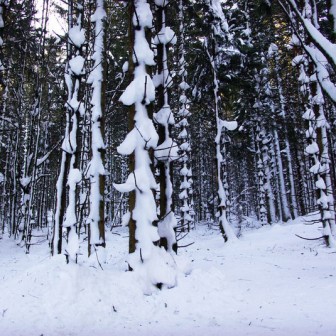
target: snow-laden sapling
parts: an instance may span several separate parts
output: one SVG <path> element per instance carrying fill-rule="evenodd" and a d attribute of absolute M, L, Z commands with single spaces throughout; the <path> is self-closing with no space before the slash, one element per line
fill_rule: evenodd
<path fill-rule="evenodd" d="M 310 64 L 306 55 L 301 55 L 300 61 L 297 55 L 291 64 L 298 66 L 300 70 L 299 81 L 301 85 L 300 90 L 302 94 L 306 99 L 305 110 L 302 116 L 307 125 L 306 136 L 308 144 L 305 148 L 305 152 L 311 159 L 312 165 L 309 172 L 313 173 L 316 193 L 316 202 L 318 206 L 320 214 L 320 218 L 323 228 L 323 237 L 327 246 L 331 247 L 335 247 L 335 241 L 333 237 L 332 232 L 334 217 L 333 201 L 334 201 L 331 185 L 328 146 L 328 141 L 327 130 L 329 126 L 324 113 L 324 99 L 322 91 L 315 74 L 309 76 L 307 72 Z"/>
<path fill-rule="evenodd" d="M 147 107 L 155 100 L 155 87 L 151 78 L 147 71 L 147 67 L 154 65 L 154 55 L 149 45 L 146 35 L 147 30 L 152 27 L 152 14 L 149 5 L 146 0 L 136 0 L 132 9 L 130 38 L 131 37 L 133 51 L 131 60 L 130 69 L 134 66 L 133 73 L 133 79 L 120 98 L 120 100 L 124 105 L 131 106 L 130 115 L 133 120 L 133 127 L 118 148 L 120 154 L 131 156 L 131 171 L 124 184 L 115 184 L 116 189 L 122 192 L 130 192 L 130 212 L 129 216 L 130 242 L 130 251 L 128 262 L 130 269 L 138 273 L 143 281 L 145 292 L 151 292 L 153 286 L 165 286 L 172 287 L 176 285 L 176 276 L 175 263 L 171 255 L 161 248 L 154 244 L 160 240 L 157 228 L 152 223 L 157 220 L 156 204 L 153 192 L 157 186 L 151 167 L 152 163 L 150 150 L 156 148 L 158 141 L 158 135 L 155 129 Z"/>
<path fill-rule="evenodd" d="M 178 137 L 180 144 L 180 160 L 181 164 L 180 175 L 181 180 L 179 197 L 182 203 L 181 209 L 181 220 L 179 230 L 182 232 L 189 231 L 193 220 L 192 216 L 194 212 L 192 203 L 193 201 L 192 195 L 193 191 L 192 186 L 193 182 L 192 177 L 190 158 L 191 147 L 189 141 L 189 124 L 188 119 L 190 116 L 189 106 L 190 102 L 187 97 L 187 91 L 190 87 L 186 81 L 187 73 L 186 66 L 187 66 L 185 58 L 185 38 L 184 15 L 183 0 L 180 0 L 179 5 L 179 64 L 179 109 L 177 114 L 179 118 L 179 121 L 176 126 L 179 127 L 180 132 L 179 132 Z"/>
<path fill-rule="evenodd" d="M 78 199 L 77 186 L 82 178 L 82 173 L 79 169 L 79 138 L 80 134 L 79 125 L 79 120 L 84 114 L 84 106 L 81 98 L 83 81 L 83 77 L 85 74 L 84 67 L 83 46 L 85 42 L 85 32 L 82 27 L 83 11 L 83 5 L 79 2 L 74 6 L 77 14 L 74 21 L 72 17 L 72 8 L 69 3 L 69 26 L 67 47 L 68 51 L 68 59 L 65 70 L 65 82 L 68 95 L 66 103 L 66 125 L 64 138 L 62 146 L 62 154 L 60 171 L 56 186 L 56 206 L 52 245 L 52 253 L 62 254 L 62 228 L 65 228 L 67 233 L 67 241 L 64 250 L 67 260 L 76 261 L 79 248 L 79 243 L 77 233 L 77 197 Z M 68 186 L 68 197 L 66 197 L 66 186 Z"/>
<path fill-rule="evenodd" d="M 209 59 L 212 72 L 214 103 L 215 101 L 215 112 L 216 128 L 217 132 L 215 140 L 216 150 L 217 181 L 218 187 L 218 216 L 220 229 L 224 240 L 225 241 L 237 239 L 233 231 L 227 218 L 227 209 L 230 204 L 228 197 L 228 192 L 227 173 L 224 168 L 227 166 L 226 155 L 221 154 L 226 151 L 222 146 L 222 133 L 227 130 L 231 131 L 237 128 L 237 121 L 227 121 L 220 118 L 220 109 L 219 80 L 217 74 L 220 57 L 220 50 L 223 50 L 219 40 L 227 41 L 230 45 L 230 36 L 228 24 L 224 14 L 219 0 L 211 0 L 207 2 L 211 13 L 214 19 L 211 22 L 211 30 L 212 32 L 209 38 L 205 39 L 204 43 L 205 51 Z"/>
<path fill-rule="evenodd" d="M 173 209 L 173 203 L 172 196 L 173 192 L 172 177 L 172 161 L 178 159 L 178 148 L 176 143 L 172 137 L 172 128 L 175 124 L 174 114 L 170 107 L 169 98 L 169 90 L 172 84 L 172 79 L 170 75 L 168 64 L 169 51 L 169 47 L 176 44 L 177 40 L 176 36 L 172 29 L 166 25 L 166 13 L 169 0 L 162 1 L 160 0 L 154 0 L 157 7 L 158 34 L 154 37 L 154 43 L 157 49 L 157 72 L 154 78 L 155 85 L 158 90 L 158 112 L 154 114 L 154 119 L 158 126 L 159 144 L 155 150 L 155 157 L 158 162 L 160 190 L 160 215 L 158 223 L 158 230 L 160 237 L 160 245 L 170 252 L 174 251 L 177 252 L 177 244 L 174 230 L 177 224 L 176 218 Z"/>
<path fill-rule="evenodd" d="M 93 22 L 95 27 L 94 32 L 94 42 L 92 59 L 94 63 L 87 81 L 92 86 L 91 109 L 91 158 L 85 175 L 90 179 L 90 194 L 89 198 L 90 206 L 90 211 L 87 220 L 89 227 L 89 252 L 90 256 L 94 252 L 103 252 L 102 250 L 105 246 L 104 215 L 104 178 L 105 172 L 103 160 L 103 154 L 105 150 L 105 146 L 103 138 L 102 122 L 103 118 L 103 103 L 102 99 L 103 81 L 103 63 L 104 41 L 104 22 L 106 15 L 103 0 L 96 0 L 96 6 L 94 14 L 91 17 L 91 22 Z"/>

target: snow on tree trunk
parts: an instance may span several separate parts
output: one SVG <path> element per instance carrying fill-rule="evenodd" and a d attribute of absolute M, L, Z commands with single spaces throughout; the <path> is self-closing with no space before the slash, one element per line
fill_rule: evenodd
<path fill-rule="evenodd" d="M 319 118 L 321 130 L 321 139 L 323 150 L 321 157 L 321 165 L 326 167 L 325 175 L 323 176 L 325 180 L 326 188 L 326 194 L 329 201 L 328 206 L 328 210 L 326 211 L 330 211 L 329 223 L 331 230 L 332 234 L 336 235 L 335 216 L 335 208 L 334 203 L 335 205 L 332 180 L 331 175 L 331 165 L 329 146 L 329 141 L 328 141 L 330 130 L 330 126 L 327 121 L 325 115 L 324 110 L 324 106 L 320 104 L 319 109 Z M 318 83 L 318 94 L 322 95 L 321 86 Z"/>
<path fill-rule="evenodd" d="M 315 186 L 319 197 L 317 201 L 320 209 L 321 217 L 324 230 L 324 236 L 327 246 L 336 246 L 335 242 L 332 236 L 332 233 L 336 233 L 335 226 L 335 216 L 334 199 L 330 169 L 329 147 L 328 138 L 328 131 L 330 126 L 326 119 L 324 111 L 324 99 L 321 87 L 317 81 L 316 83 L 316 93 L 312 100 L 316 117 L 316 125 L 317 141 L 319 148 L 319 156 L 317 161 L 314 157 L 315 163 L 320 165 L 317 171 L 312 166 L 310 171 L 315 173 Z"/>
<path fill-rule="evenodd" d="M 279 137 L 277 129 L 275 125 L 273 129 L 273 134 L 275 149 L 275 155 L 277 167 L 277 173 L 279 182 L 280 190 L 281 207 L 282 211 L 282 220 L 286 222 L 287 221 L 291 218 L 287 197 L 285 180 L 283 164 L 281 155 L 281 151 Z"/>
<path fill-rule="evenodd" d="M 271 162 L 271 152 L 269 146 L 271 140 L 269 136 L 265 136 L 262 140 L 262 145 L 261 150 L 262 154 L 262 158 L 265 174 L 265 183 L 264 188 L 266 192 L 266 194 L 268 209 L 267 214 L 268 212 L 268 222 L 271 223 L 275 223 L 276 221 L 276 216 L 274 200 L 274 194 L 272 184 L 272 169 L 270 168 Z"/>
<path fill-rule="evenodd" d="M 34 204 L 36 200 L 36 196 L 35 188 L 38 176 L 37 175 L 38 170 L 37 167 L 41 163 L 38 163 L 38 155 L 40 151 L 41 123 L 41 99 L 43 83 L 40 77 L 40 71 L 43 67 L 45 58 L 44 57 L 42 47 L 44 43 L 46 35 L 45 25 L 48 14 L 48 3 L 44 2 L 43 4 L 42 17 L 42 33 L 40 36 L 37 46 L 37 60 L 36 69 L 33 73 L 35 82 L 34 85 L 34 100 L 32 106 L 30 106 L 29 111 L 25 116 L 25 123 L 23 127 L 25 135 L 24 140 L 24 163 L 20 180 L 20 185 L 22 190 L 21 205 L 21 217 L 20 229 L 22 229 L 22 241 L 25 245 L 27 255 L 30 250 L 33 226 L 36 226 L 36 220 L 34 217 Z"/>
<path fill-rule="evenodd" d="M 335 102 L 336 95 L 333 95 L 334 86 L 329 92 L 326 88 L 325 78 L 321 78 L 321 75 L 325 76 L 325 66 L 320 64 L 327 64 L 327 58 L 335 61 L 328 52 L 330 46 L 327 40 L 322 38 L 318 24 L 309 11 L 306 2 L 302 16 L 298 11 L 294 1 L 290 1 L 293 10 L 306 29 L 307 37 L 299 35 L 293 35 L 292 40 L 292 45 L 301 46 L 306 53 L 302 55 L 297 55 L 292 62 L 292 66 L 300 66 L 300 71 L 299 82 L 302 84 L 300 89 L 306 101 L 306 109 L 303 115 L 303 119 L 307 122 L 306 138 L 308 139 L 308 144 L 304 151 L 310 156 L 313 166 L 308 170 L 313 173 L 316 193 L 316 202 L 318 206 L 321 218 L 323 229 L 323 237 L 327 246 L 332 247 L 336 245 L 332 232 L 335 228 L 335 216 L 333 188 L 331 184 L 329 151 L 328 144 L 328 129 L 331 127 L 325 117 L 324 108 L 325 103 L 322 90 Z M 320 51 L 325 47 L 328 50 L 323 50 L 324 54 Z"/>
<path fill-rule="evenodd" d="M 307 58 L 303 56 L 298 64 L 297 57 L 292 61 L 293 65 L 299 65 L 300 71 L 299 82 L 302 84 L 300 89 L 303 95 L 306 99 L 306 109 L 303 115 L 303 119 L 307 122 L 306 136 L 308 143 L 305 149 L 306 154 L 310 156 L 313 166 L 308 170 L 313 173 L 316 193 L 316 202 L 318 206 L 321 218 L 321 222 L 323 227 L 323 235 L 326 245 L 332 247 L 336 245 L 331 231 L 335 214 L 332 205 L 334 201 L 331 187 L 328 189 L 327 181 L 331 182 L 329 178 L 330 174 L 327 131 L 326 131 L 329 126 L 324 114 L 323 107 L 324 101 L 320 85 L 317 81 L 315 75 L 307 76 L 306 67 L 313 64 L 308 62 Z"/>
<path fill-rule="evenodd" d="M 258 186 L 258 218 L 262 225 L 267 224 L 267 211 L 265 201 L 266 197 L 265 182 L 265 170 L 262 153 L 263 140 L 265 136 L 265 132 L 261 129 L 260 125 L 257 125 L 256 130 L 256 146 L 257 164 Z M 260 124 L 260 119 L 259 122 Z"/>
<path fill-rule="evenodd" d="M 133 204 L 130 204 L 129 222 L 134 221 L 136 245 L 134 252 L 129 255 L 128 262 L 131 270 L 137 272 L 142 280 L 145 292 L 150 293 L 153 286 L 165 286 L 172 287 L 176 285 L 176 274 L 175 265 L 172 255 L 154 244 L 160 240 L 157 228 L 153 226 L 153 222 L 157 220 L 156 206 L 153 192 L 157 187 L 151 167 L 152 162 L 149 151 L 157 147 L 158 137 L 151 119 L 148 113 L 147 107 L 155 98 L 155 86 L 147 70 L 147 66 L 154 66 L 154 55 L 149 45 L 146 35 L 147 29 L 152 27 L 152 14 L 149 5 L 146 0 L 134 0 L 132 10 L 132 25 L 130 34 L 132 43 L 132 59 L 134 66 L 134 75 L 133 80 L 125 90 L 120 99 L 123 104 L 129 106 L 134 105 L 134 126 L 125 139 L 117 149 L 120 154 L 127 155 L 134 155 L 134 169 L 129 175 L 125 183 L 121 184 L 113 184 L 119 192 L 134 192 Z"/>
<path fill-rule="evenodd" d="M 291 217 L 291 216 L 287 198 L 284 169 L 281 154 L 280 142 L 278 134 L 278 125 L 274 119 L 277 111 L 272 93 L 272 88 L 269 77 L 270 71 L 269 67 L 266 62 L 266 60 L 263 56 L 261 59 L 265 65 L 256 76 L 256 87 L 258 96 L 255 103 L 254 107 L 261 112 L 264 112 L 263 120 L 265 121 L 267 116 L 272 120 L 271 124 L 273 134 L 273 138 L 275 153 L 275 157 L 277 174 L 280 190 L 278 190 L 279 196 L 279 211 L 281 211 L 281 220 L 288 221 Z"/>
<path fill-rule="evenodd" d="M 84 115 L 84 106 L 80 96 L 82 89 L 82 78 L 85 74 L 84 67 L 85 58 L 84 60 L 82 49 L 85 42 L 85 32 L 82 27 L 83 11 L 83 4 L 79 1 L 75 4 L 71 2 L 68 6 L 68 24 L 69 26 L 67 47 L 68 49 L 68 61 L 66 65 L 65 78 L 65 82 L 68 94 L 66 105 L 67 110 L 65 135 L 62 146 L 62 155 L 60 173 L 57 182 L 56 188 L 57 192 L 55 218 L 53 238 L 53 254 L 57 245 L 57 253 L 60 253 L 60 249 L 62 245 L 61 236 L 62 231 L 61 227 L 66 228 L 67 233 L 66 244 L 64 251 L 66 255 L 67 261 L 77 261 L 77 256 L 79 249 L 79 242 L 77 234 L 77 202 L 78 198 L 77 185 L 82 179 L 82 174 L 79 168 L 79 118 Z M 65 182 L 68 187 L 68 203 L 64 211 L 66 193 L 65 186 Z M 74 5 L 77 15 L 74 23 L 73 16 L 73 7 Z"/>
<path fill-rule="evenodd" d="M 296 197 L 293 169 L 292 162 L 292 157 L 291 150 L 289 144 L 287 126 L 286 122 L 284 123 L 285 139 L 285 150 L 288 167 L 288 174 L 290 190 L 290 196 L 292 212 L 294 218 L 298 217 L 298 207 Z M 271 44 L 268 52 L 268 56 L 273 57 L 275 62 L 275 69 L 277 87 L 279 96 L 280 108 L 280 116 L 286 121 L 287 116 L 286 115 L 285 98 L 283 92 L 283 87 L 282 78 L 280 75 L 281 71 L 279 62 L 280 58 L 278 51 L 278 47 L 274 44 Z"/>
<path fill-rule="evenodd" d="M 63 222 L 66 204 L 65 192 L 66 186 L 66 181 L 67 153 L 63 150 L 60 165 L 60 170 L 57 181 L 56 186 L 56 205 L 54 223 L 52 240 L 51 245 L 51 254 L 53 255 L 62 253 L 62 232 Z M 66 134 L 68 133 L 69 125 L 69 121 L 66 124 Z M 68 113 L 67 118 L 68 120 Z"/>
<path fill-rule="evenodd" d="M 210 0 L 206 2 L 213 17 L 211 21 L 211 34 L 210 38 L 204 41 L 205 50 L 209 60 L 212 72 L 214 103 L 215 101 L 215 110 L 216 130 L 217 132 L 215 140 L 216 150 L 216 163 L 218 194 L 218 214 L 219 224 L 224 241 L 233 240 L 237 238 L 227 218 L 227 209 L 230 203 L 227 193 L 228 184 L 226 180 L 222 180 L 227 177 L 226 172 L 223 172 L 223 166 L 227 167 L 227 157 L 221 154 L 226 151 L 222 147 L 222 133 L 224 129 L 233 130 L 237 128 L 237 122 L 233 121 L 229 122 L 220 118 L 219 109 L 220 96 L 219 95 L 219 82 L 217 74 L 217 69 L 219 60 L 218 57 L 220 47 L 217 42 L 218 38 L 229 40 L 228 24 L 225 17 L 219 0 Z"/>
<path fill-rule="evenodd" d="M 179 110 L 177 114 L 180 119 L 176 126 L 179 127 L 180 131 L 178 137 L 180 143 L 180 162 L 182 163 L 182 167 L 180 171 L 181 181 L 179 198 L 182 202 L 181 211 L 181 221 L 179 230 L 182 232 L 189 231 L 194 220 L 193 215 L 194 211 L 192 203 L 192 197 L 193 193 L 192 184 L 193 184 L 190 157 L 191 148 L 189 142 L 189 135 L 188 128 L 189 124 L 188 119 L 190 115 L 189 108 L 190 103 L 186 95 L 187 90 L 190 88 L 186 81 L 187 76 L 185 54 L 185 39 L 184 16 L 183 0 L 180 0 L 179 5 L 179 36 L 180 40 L 179 47 L 179 78 L 180 82 L 179 87 L 180 92 L 179 99 Z"/>
<path fill-rule="evenodd" d="M 2 50 L 3 44 L 4 43 L 3 38 L 3 30 L 5 25 L 4 20 L 4 16 L 5 10 L 8 5 L 8 1 L 6 0 L 0 0 L 0 94 L 2 95 L 4 92 L 6 86 L 4 78 L 4 74 L 5 70 L 4 61 Z"/>
<path fill-rule="evenodd" d="M 95 26 L 94 33 L 94 40 L 92 60 L 94 61 L 93 67 L 87 81 L 92 86 L 91 113 L 91 148 L 92 156 L 87 169 L 86 176 L 90 178 L 90 210 L 87 222 L 89 226 L 89 254 L 93 253 L 93 249 L 97 254 L 101 248 L 105 248 L 104 206 L 104 178 L 105 172 L 103 160 L 103 154 L 105 150 L 105 146 L 103 138 L 103 107 L 102 92 L 104 79 L 103 72 L 104 34 L 104 22 L 106 15 L 104 7 L 104 0 L 96 0 L 96 6 L 94 14 L 90 17 Z"/>
<path fill-rule="evenodd" d="M 216 148 L 216 158 L 217 174 L 218 196 L 218 215 L 219 223 L 222 235 L 225 242 L 232 239 L 235 239 L 236 237 L 233 231 L 227 218 L 227 210 L 228 202 L 227 195 L 224 188 L 224 183 L 222 174 L 223 172 L 222 168 L 223 162 L 227 158 L 222 156 L 221 140 L 223 128 L 234 130 L 237 126 L 236 122 L 230 122 L 220 119 L 219 114 L 219 110 L 218 101 L 219 103 L 218 86 L 217 71 L 215 62 L 214 58 L 210 53 L 208 49 L 207 40 L 205 46 L 206 50 L 211 66 L 213 74 L 213 90 L 215 105 L 215 110 L 216 126 L 217 132 L 215 140 Z"/>
<path fill-rule="evenodd" d="M 277 0 L 284 10 L 293 27 L 296 27 L 296 40 L 295 44 L 301 45 L 315 66 L 316 72 L 316 78 L 325 94 L 336 104 L 336 88 L 332 74 L 335 70 L 336 66 L 336 47 L 320 30 L 318 22 L 317 14 L 316 7 L 312 10 L 310 3 L 307 1 L 285 0 Z M 305 43 L 305 38 L 300 36 L 299 31 L 304 31 L 310 43 Z M 331 13 L 334 14 L 335 10 L 334 0 L 331 9 Z"/>
<path fill-rule="evenodd" d="M 169 89 L 172 84 L 172 79 L 168 68 L 169 46 L 175 45 L 177 40 L 175 34 L 170 27 L 166 26 L 166 8 L 170 0 L 160 1 L 162 0 L 154 0 L 157 7 L 158 33 L 154 38 L 154 43 L 157 49 L 157 72 L 153 79 L 158 92 L 158 111 L 153 117 L 158 126 L 159 143 L 154 152 L 155 157 L 158 162 L 160 186 L 160 215 L 158 223 L 158 230 L 160 237 L 160 245 L 170 252 L 177 252 L 177 247 L 175 231 L 177 223 L 173 209 L 173 204 L 172 195 L 173 191 L 172 178 L 172 161 L 178 159 L 178 148 L 176 143 L 172 138 L 172 128 L 175 124 L 174 114 L 169 105 Z"/>
<path fill-rule="evenodd" d="M 329 3 L 329 13 L 330 21 L 333 32 L 334 38 L 333 36 L 333 41 L 335 44 L 336 36 L 335 38 L 336 30 L 336 0 L 330 0 L 326 2 Z"/>
<path fill-rule="evenodd" d="M 262 67 L 260 71 L 255 70 L 255 76 L 254 74 L 256 98 L 253 105 L 255 118 L 255 145 L 257 177 L 258 193 L 258 218 L 262 225 L 268 224 L 267 223 L 268 216 L 273 218 L 270 220 L 274 220 L 274 212 L 270 214 L 268 211 L 272 209 L 273 205 L 271 201 L 272 187 L 270 180 L 270 176 L 268 164 L 268 149 L 266 143 L 268 143 L 265 127 L 267 115 L 272 113 L 273 102 L 272 102 L 269 91 L 269 79 L 268 77 L 269 71 L 267 67 Z M 266 198 L 267 197 L 269 206 L 266 208 Z M 261 61 L 265 61 L 263 57 Z"/>

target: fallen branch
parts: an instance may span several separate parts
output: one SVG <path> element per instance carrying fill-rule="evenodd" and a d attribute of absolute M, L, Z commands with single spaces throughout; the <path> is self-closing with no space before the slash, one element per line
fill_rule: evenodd
<path fill-rule="evenodd" d="M 296 234 L 294 235 L 302 239 L 307 240 L 315 240 L 324 239 L 324 236 L 319 237 L 315 238 L 309 238 L 303 237 L 299 235 Z"/>
<path fill-rule="evenodd" d="M 99 260 L 96 246 L 94 246 L 95 250 L 95 254 L 96 254 L 97 261 L 101 269 L 104 270 Z"/>
<path fill-rule="evenodd" d="M 185 245 L 181 246 L 177 246 L 177 248 L 184 248 L 192 245 L 196 242 L 192 242 L 192 243 Z"/>

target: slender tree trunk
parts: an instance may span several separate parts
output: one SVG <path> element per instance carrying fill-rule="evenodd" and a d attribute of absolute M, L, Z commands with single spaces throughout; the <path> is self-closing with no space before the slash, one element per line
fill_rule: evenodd
<path fill-rule="evenodd" d="M 155 89 L 154 84 L 147 71 L 147 67 L 154 64 L 154 56 L 149 47 L 147 31 L 152 25 L 152 14 L 149 5 L 146 0 L 135 0 L 132 4 L 132 32 L 129 36 L 134 37 L 134 45 L 132 45 L 134 70 L 134 78 L 119 99 L 125 105 L 130 106 L 134 105 L 135 109 L 133 122 L 134 126 L 118 149 L 119 154 L 128 155 L 134 153 L 134 170 L 129 173 L 126 183 L 113 185 L 119 192 L 134 192 L 134 205 L 130 203 L 130 210 L 128 214 L 129 224 L 135 226 L 134 239 L 130 234 L 130 239 L 135 241 L 135 251 L 129 255 L 128 261 L 130 269 L 139 273 L 140 277 L 143 281 L 149 293 L 152 285 L 160 288 L 164 284 L 169 287 L 176 286 L 176 267 L 173 262 L 172 255 L 154 244 L 158 242 L 160 237 L 153 223 L 157 218 L 155 199 L 153 194 L 156 184 L 152 170 L 150 150 L 157 146 L 158 137 L 151 119 L 148 107 L 155 98 Z M 149 52 L 146 55 L 141 51 L 145 49 Z M 130 241 L 130 249 L 133 247 Z M 152 267 L 154 262 L 156 267 Z"/>
<path fill-rule="evenodd" d="M 177 145 L 172 138 L 172 128 L 175 123 L 174 116 L 169 104 L 170 87 L 172 82 L 168 66 L 169 46 L 176 44 L 176 37 L 172 30 L 166 24 L 166 13 L 169 0 L 166 0 L 162 6 L 157 4 L 157 9 L 156 13 L 157 21 L 157 34 L 154 39 L 154 42 L 157 47 L 157 62 L 158 66 L 156 76 L 160 82 L 158 89 L 158 101 L 157 105 L 159 110 L 154 116 L 158 125 L 159 144 L 155 151 L 154 155 L 158 161 L 160 192 L 160 215 L 158 223 L 158 230 L 160 237 L 160 245 L 170 252 L 177 252 L 177 246 L 175 230 L 177 223 L 173 209 L 173 198 L 172 200 L 173 187 L 172 180 L 173 176 L 172 161 L 177 159 Z"/>
<path fill-rule="evenodd" d="M 282 209 L 282 220 L 286 222 L 287 221 L 292 218 L 291 217 L 287 199 L 287 195 L 285 182 L 284 171 L 281 155 L 281 151 L 278 133 L 276 127 L 274 127 L 273 132 L 275 148 L 275 152 L 277 165 L 278 169 L 278 176 L 280 188 L 281 205 Z"/>
<path fill-rule="evenodd" d="M 90 178 L 90 211 L 88 221 L 90 225 L 89 246 L 89 255 L 93 253 L 92 246 L 96 253 L 99 248 L 105 248 L 105 228 L 104 207 L 105 175 L 104 160 L 105 146 L 103 138 L 104 130 L 104 121 L 105 95 L 104 90 L 105 86 L 104 71 L 105 58 L 104 55 L 104 38 L 105 34 L 104 27 L 104 21 L 106 16 L 104 0 L 96 0 L 96 9 L 92 19 L 95 25 L 95 37 L 93 50 L 94 54 L 93 58 L 94 60 L 93 68 L 87 82 L 92 85 L 93 90 L 91 104 L 92 104 L 91 117 L 91 148 L 92 154 L 87 174 Z"/>
<path fill-rule="evenodd" d="M 216 128 L 217 132 L 215 140 L 216 148 L 216 166 L 218 193 L 218 208 L 219 224 L 222 235 L 225 242 L 232 239 L 236 238 L 234 233 L 227 218 L 227 211 L 228 201 L 226 193 L 224 187 L 222 174 L 223 170 L 222 169 L 223 161 L 227 159 L 225 156 L 223 159 L 221 145 L 222 130 L 225 126 L 224 121 L 220 119 L 219 114 L 219 100 L 217 72 L 216 65 L 214 57 L 214 50 L 211 55 L 206 42 L 205 48 L 211 65 L 213 80 L 213 90 L 215 105 L 215 110 Z"/>

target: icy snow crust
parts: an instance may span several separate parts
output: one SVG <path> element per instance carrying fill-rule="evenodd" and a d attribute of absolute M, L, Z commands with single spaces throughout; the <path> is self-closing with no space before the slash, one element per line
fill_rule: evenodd
<path fill-rule="evenodd" d="M 65 264 L 64 255 L 50 258 L 48 245 L 33 246 L 31 255 L 25 255 L 23 250 L 19 249 L 13 240 L 4 238 L 0 245 L 0 273 L 1 285 L 0 308 L 0 336 L 28 336 L 35 335 L 58 336 L 62 335 L 99 336 L 155 336 L 205 336 L 241 336 L 245 335 L 256 336 L 310 336 L 314 335 L 334 336 L 336 328 L 335 312 L 336 300 L 336 254 L 334 250 L 326 249 L 318 241 L 308 241 L 297 238 L 295 233 L 308 238 L 321 236 L 317 225 L 303 225 L 302 219 L 293 224 L 264 227 L 256 231 L 244 234 L 238 242 L 225 245 L 219 232 L 208 229 L 208 225 L 200 226 L 188 236 L 188 242 L 196 241 L 186 250 L 180 250 L 180 267 L 188 259 L 193 259 L 192 271 L 188 276 L 178 274 L 178 286 L 171 289 L 158 290 L 150 296 L 144 296 L 136 272 L 126 272 L 125 253 L 128 245 L 127 228 L 121 228 L 107 236 L 107 264 L 103 264 L 104 272 L 99 268 L 88 267 L 88 261 L 80 258 L 80 264 Z"/>

